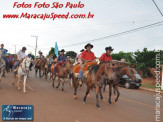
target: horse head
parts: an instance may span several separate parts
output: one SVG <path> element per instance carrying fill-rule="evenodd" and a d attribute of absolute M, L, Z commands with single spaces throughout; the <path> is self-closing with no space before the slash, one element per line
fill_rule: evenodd
<path fill-rule="evenodd" d="M 24 65 L 26 71 L 29 71 L 29 69 L 32 59 L 28 57 L 24 59 L 22 63 L 22 65 Z"/>
<path fill-rule="evenodd" d="M 125 66 L 124 69 L 124 74 L 126 74 L 129 78 L 129 80 L 135 81 L 136 79 L 135 72 L 137 72 L 133 69 L 128 67 L 130 66 Z"/>
<path fill-rule="evenodd" d="M 114 79 L 114 74 L 113 70 L 112 63 L 104 63 L 104 65 L 103 63 L 104 67 L 103 71 L 104 69 L 104 73 L 107 79 L 112 80 Z"/>

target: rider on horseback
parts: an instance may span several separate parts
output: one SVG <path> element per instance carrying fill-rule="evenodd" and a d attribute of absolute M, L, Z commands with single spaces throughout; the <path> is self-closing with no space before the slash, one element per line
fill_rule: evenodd
<path fill-rule="evenodd" d="M 110 46 L 105 48 L 106 52 L 107 53 L 103 53 L 100 58 L 100 62 L 102 63 L 103 62 L 108 62 L 113 63 L 112 60 L 112 58 L 111 53 L 114 49 Z M 105 76 L 103 74 L 102 78 L 101 83 L 104 84 L 104 80 Z"/>
<path fill-rule="evenodd" d="M 1 48 L 0 49 L 2 53 L 3 59 L 5 60 L 6 64 L 6 68 L 8 71 L 9 66 L 9 62 L 6 56 L 7 56 L 7 51 L 8 50 L 4 49 L 4 44 L 1 44 Z"/>
<path fill-rule="evenodd" d="M 32 52 L 30 52 L 27 56 L 32 59 L 32 61 L 29 68 L 31 72 L 32 69 L 34 57 L 32 54 Z"/>
<path fill-rule="evenodd" d="M 65 52 L 65 50 L 63 49 L 60 51 L 61 53 L 58 57 L 56 65 L 54 67 L 53 73 L 55 76 L 56 73 L 57 68 L 58 70 L 58 66 L 63 65 L 66 61 L 66 55 L 64 54 Z"/>
<path fill-rule="evenodd" d="M 93 45 L 89 43 L 86 45 L 85 44 L 85 48 L 86 50 L 82 52 L 81 57 L 82 62 L 83 64 L 80 70 L 79 77 L 78 75 L 79 80 L 79 84 L 82 84 L 82 80 L 83 74 L 82 70 L 85 63 L 89 61 L 90 61 L 94 62 L 95 60 L 95 56 L 93 52 L 91 50 L 93 47 Z"/>
<path fill-rule="evenodd" d="M 22 50 L 18 51 L 16 55 L 16 61 L 13 67 L 14 73 L 16 73 L 17 68 L 19 65 L 23 60 L 24 58 L 25 60 L 26 56 L 25 51 L 28 49 L 26 47 L 22 47 Z"/>
<path fill-rule="evenodd" d="M 51 65 L 54 60 L 53 58 L 53 54 L 51 54 L 49 58 L 47 60 L 48 64 L 48 68 L 50 68 Z"/>
<path fill-rule="evenodd" d="M 111 53 L 114 49 L 113 50 L 111 46 L 105 48 L 106 52 L 107 53 L 103 53 L 100 58 L 100 62 L 108 62 L 112 63 L 112 58 Z"/>
<path fill-rule="evenodd" d="M 43 53 L 41 51 L 37 52 L 39 53 L 39 56 L 37 57 L 38 61 L 37 59 L 35 63 L 35 68 L 41 64 L 44 59 Z"/>
<path fill-rule="evenodd" d="M 39 58 L 40 60 L 44 57 L 42 52 L 41 51 L 37 52 L 39 53 Z"/>
<path fill-rule="evenodd" d="M 79 52 L 82 52 L 80 54 L 76 56 L 75 61 L 76 59 L 77 63 L 82 64 L 81 56 L 83 51 L 85 50 L 83 49 Z"/>

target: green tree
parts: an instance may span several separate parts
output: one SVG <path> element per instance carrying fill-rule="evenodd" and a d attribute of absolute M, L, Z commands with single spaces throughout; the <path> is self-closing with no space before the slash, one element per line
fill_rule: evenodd
<path fill-rule="evenodd" d="M 53 54 L 53 58 L 57 58 L 56 57 L 55 51 L 54 53 L 55 48 L 51 47 L 51 50 L 49 52 L 49 57 L 52 53 Z"/>
<path fill-rule="evenodd" d="M 76 59 L 75 58 L 77 54 L 76 52 L 72 51 L 67 51 L 66 54 L 66 56 L 68 56 L 72 58 L 72 59 Z"/>

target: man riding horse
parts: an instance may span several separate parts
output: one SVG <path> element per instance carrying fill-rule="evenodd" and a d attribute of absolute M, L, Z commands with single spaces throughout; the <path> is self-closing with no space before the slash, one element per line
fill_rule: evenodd
<path fill-rule="evenodd" d="M 15 75 L 17 71 L 17 68 L 19 65 L 23 60 L 24 59 L 26 58 L 26 53 L 25 53 L 27 49 L 26 47 L 22 47 L 22 50 L 18 51 L 16 55 L 16 61 L 13 67 L 14 73 Z"/>
<path fill-rule="evenodd" d="M 86 50 L 82 52 L 81 57 L 82 62 L 83 64 L 81 67 L 80 72 L 78 77 L 79 79 L 79 84 L 82 84 L 83 70 L 83 66 L 86 64 L 84 63 L 90 62 L 94 62 L 95 60 L 95 56 L 93 52 L 91 50 L 93 47 L 93 45 L 89 43 L 86 45 L 85 44 L 85 48 Z"/>
<path fill-rule="evenodd" d="M 52 63 L 54 62 L 53 54 L 52 53 L 49 57 L 48 59 L 47 57 L 48 68 L 50 68 Z"/>
<path fill-rule="evenodd" d="M 1 44 L 1 46 L 0 50 L 2 53 L 3 59 L 5 60 L 6 64 L 6 69 L 8 72 L 9 66 L 9 62 L 6 56 L 7 55 L 7 51 L 8 50 L 4 49 L 4 44 Z"/>
<path fill-rule="evenodd" d="M 85 50 L 83 49 L 80 51 L 81 53 L 77 55 L 75 59 L 77 63 L 82 64 L 81 56 L 83 51 Z"/>
<path fill-rule="evenodd" d="M 56 65 L 54 67 L 53 71 L 53 75 L 56 75 L 56 71 L 58 70 L 58 67 L 66 63 L 66 57 L 65 53 L 64 55 L 65 51 L 63 48 L 60 52 L 60 56 L 59 54 Z"/>
<path fill-rule="evenodd" d="M 105 48 L 106 52 L 107 53 L 103 53 L 100 58 L 100 62 L 108 62 L 112 63 L 112 58 L 111 53 L 114 49 L 113 50 L 111 46 Z"/>
<path fill-rule="evenodd" d="M 111 53 L 114 49 L 110 46 L 105 48 L 106 52 L 107 53 L 103 53 L 100 58 L 100 63 L 107 62 L 113 63 L 112 62 L 112 58 Z M 104 78 L 105 76 L 103 74 L 102 78 L 102 82 L 101 80 L 102 84 L 104 84 Z"/>
<path fill-rule="evenodd" d="M 39 60 L 36 60 L 35 67 L 35 68 L 40 66 L 40 64 L 44 61 L 44 57 L 42 52 L 41 51 L 37 52 L 39 53 L 39 56 L 36 58 Z"/>

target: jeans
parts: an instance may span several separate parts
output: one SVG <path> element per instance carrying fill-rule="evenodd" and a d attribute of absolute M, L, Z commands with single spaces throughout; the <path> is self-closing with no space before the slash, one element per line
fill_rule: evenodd
<path fill-rule="evenodd" d="M 17 68 L 20 63 L 20 61 L 19 61 L 15 62 L 15 63 L 13 67 L 13 71 L 14 70 Z"/>
<path fill-rule="evenodd" d="M 83 66 L 82 64 L 80 71 L 78 78 L 81 79 L 82 79 L 83 75 L 82 68 L 83 70 Z"/>
<path fill-rule="evenodd" d="M 55 69 L 57 64 L 54 66 L 53 73 L 53 75 L 56 75 Z"/>
<path fill-rule="evenodd" d="M 4 56 L 3 59 L 4 59 L 6 63 L 6 67 L 9 68 L 9 62 L 7 58 L 7 57 Z"/>

